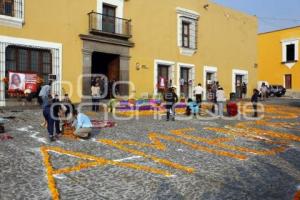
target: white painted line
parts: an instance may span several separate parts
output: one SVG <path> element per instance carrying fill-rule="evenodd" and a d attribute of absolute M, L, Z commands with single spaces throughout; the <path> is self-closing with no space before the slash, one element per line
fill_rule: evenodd
<path fill-rule="evenodd" d="M 95 142 L 97 142 L 97 139 L 96 138 L 92 138 L 91 140 L 90 138 L 90 141 Z"/>
<path fill-rule="evenodd" d="M 172 178 L 176 178 L 178 176 L 176 175 L 170 175 L 166 177 Z"/>
<path fill-rule="evenodd" d="M 64 144 L 65 143 L 59 140 L 56 140 L 56 142 L 60 144 Z"/>
<path fill-rule="evenodd" d="M 255 138 L 262 140 L 268 141 L 272 141 L 272 140 L 265 137 L 255 135 L 251 134 L 248 134 L 254 137 Z"/>
<path fill-rule="evenodd" d="M 65 175 L 61 174 L 52 175 L 56 178 L 59 179 L 66 179 L 67 177 Z"/>
<path fill-rule="evenodd" d="M 142 157 L 143 156 L 134 156 L 130 157 L 121 159 L 117 159 L 113 161 L 120 162 L 130 160 L 138 159 Z"/>

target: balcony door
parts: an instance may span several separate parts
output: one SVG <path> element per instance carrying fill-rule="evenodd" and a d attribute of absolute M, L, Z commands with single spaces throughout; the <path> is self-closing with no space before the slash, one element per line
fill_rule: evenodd
<path fill-rule="evenodd" d="M 111 5 L 105 4 L 103 4 L 103 12 L 102 25 L 103 25 L 102 29 L 104 32 L 115 33 L 116 17 L 116 7 Z"/>

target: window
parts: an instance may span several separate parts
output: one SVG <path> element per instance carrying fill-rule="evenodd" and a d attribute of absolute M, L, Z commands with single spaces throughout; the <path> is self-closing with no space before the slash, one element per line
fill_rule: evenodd
<path fill-rule="evenodd" d="M 295 61 L 295 44 L 288 44 L 290 45 L 286 45 L 286 59 L 287 57 L 286 61 L 289 62 Z"/>
<path fill-rule="evenodd" d="M 298 60 L 299 58 L 299 39 L 290 39 L 286 40 L 283 40 L 282 43 L 282 63 L 286 65 L 287 67 L 292 68 Z"/>
<path fill-rule="evenodd" d="M 26 0 L 0 0 L 0 27 L 2 26 L 6 26 L 16 28 L 22 28 L 22 27 L 24 23 L 24 1 Z"/>
<path fill-rule="evenodd" d="M 50 50 L 34 49 L 16 46 L 8 46 L 6 49 L 6 76 L 9 70 L 10 71 L 25 72 L 32 73 L 36 73 L 40 76 L 46 81 L 48 80 L 48 74 L 52 74 L 52 58 Z"/>
<path fill-rule="evenodd" d="M 0 15 L 14 16 L 14 1 L 12 0 L 0 0 Z"/>
<path fill-rule="evenodd" d="M 176 9 L 178 22 L 177 20 L 178 26 L 178 46 L 181 54 L 184 55 L 191 56 L 196 52 L 197 46 L 197 26 L 199 15 L 197 12 L 190 10 L 182 8 L 177 7 Z"/>
<path fill-rule="evenodd" d="M 189 48 L 190 48 L 190 23 L 185 21 L 182 21 L 182 47 Z"/>

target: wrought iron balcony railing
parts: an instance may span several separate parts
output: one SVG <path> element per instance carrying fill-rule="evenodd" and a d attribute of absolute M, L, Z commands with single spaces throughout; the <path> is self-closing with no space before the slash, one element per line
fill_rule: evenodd
<path fill-rule="evenodd" d="M 90 33 L 97 34 L 104 34 L 116 36 L 120 37 L 129 38 L 131 37 L 131 20 L 115 17 L 110 16 L 99 13 L 93 12 L 93 11 L 88 14 L 89 16 L 89 29 Z"/>

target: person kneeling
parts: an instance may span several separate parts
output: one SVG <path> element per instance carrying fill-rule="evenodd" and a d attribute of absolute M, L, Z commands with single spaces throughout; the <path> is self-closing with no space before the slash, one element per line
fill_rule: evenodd
<path fill-rule="evenodd" d="M 72 126 L 76 128 L 74 134 L 80 138 L 85 139 L 89 139 L 91 135 L 92 129 L 92 124 L 90 119 L 89 118 L 89 117 L 82 113 L 78 113 L 78 111 L 76 110 L 73 111 L 73 116 L 75 119 Z"/>
<path fill-rule="evenodd" d="M 189 117 L 192 113 L 195 117 L 198 113 L 199 115 L 199 107 L 197 103 L 195 102 L 190 98 L 189 97 L 188 102 L 186 110 L 190 112 L 187 112 L 187 114 Z"/>

